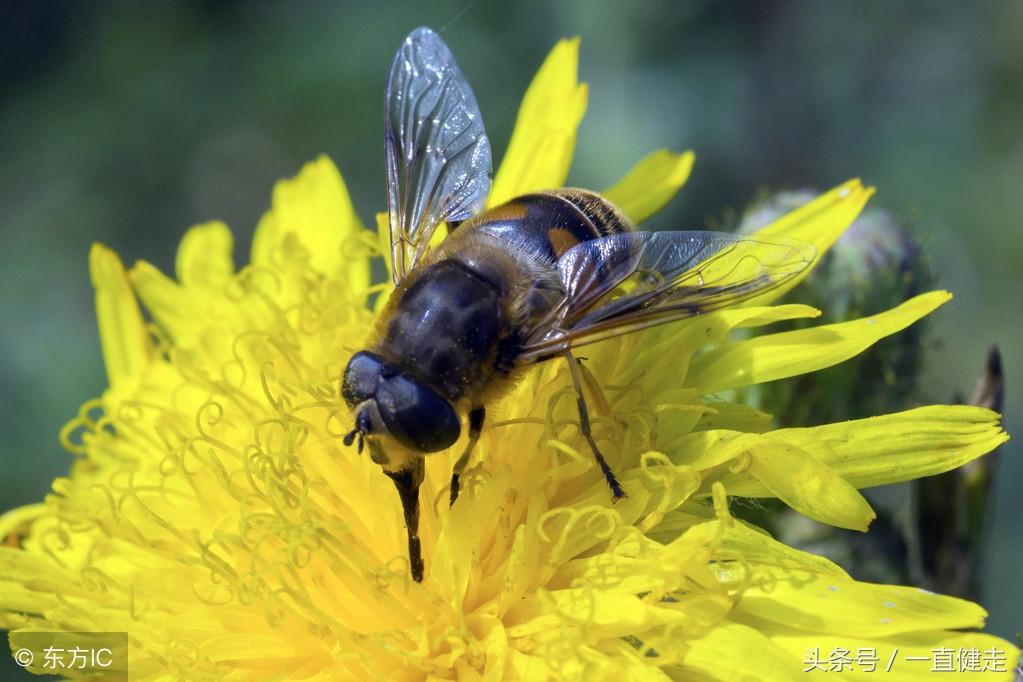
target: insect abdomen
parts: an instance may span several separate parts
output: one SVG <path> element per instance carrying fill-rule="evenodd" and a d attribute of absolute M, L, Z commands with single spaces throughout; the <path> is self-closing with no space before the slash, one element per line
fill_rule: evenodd
<path fill-rule="evenodd" d="M 450 401 L 458 400 L 483 379 L 486 365 L 493 357 L 502 325 L 502 312 L 498 288 L 456 259 L 445 259 L 428 266 L 410 287 L 402 293 L 386 329 L 381 347 L 388 355 L 401 360 L 401 364 L 413 371 Z"/>
<path fill-rule="evenodd" d="M 520 196 L 475 218 L 471 227 L 494 236 L 528 246 L 537 254 L 541 254 L 553 262 L 573 246 L 602 236 L 632 230 L 632 224 L 614 205 L 593 192 L 575 189 L 546 191 Z"/>

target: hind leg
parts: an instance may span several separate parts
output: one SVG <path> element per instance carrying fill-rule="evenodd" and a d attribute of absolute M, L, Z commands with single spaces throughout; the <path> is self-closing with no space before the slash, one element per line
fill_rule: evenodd
<path fill-rule="evenodd" d="M 588 443 L 611 491 L 615 501 L 626 496 L 615 475 L 600 451 L 592 435 L 588 409 L 584 393 L 577 361 L 570 352 L 566 352 L 565 357 L 568 362 L 577 398 L 577 404 L 580 417 L 580 431 Z"/>

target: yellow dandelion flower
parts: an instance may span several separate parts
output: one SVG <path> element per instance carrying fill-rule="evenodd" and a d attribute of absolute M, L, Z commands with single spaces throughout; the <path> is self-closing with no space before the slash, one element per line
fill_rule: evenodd
<path fill-rule="evenodd" d="M 0 589 L 0 626 L 9 629 L 12 648 L 31 630 L 128 632 L 131 679 L 497 680 L 501 679 L 786 680 L 810 674 L 860 678 L 871 663 L 893 681 L 922 679 L 948 651 L 996 679 L 1009 679 L 1018 652 L 1009 642 L 977 632 L 986 615 L 976 604 L 907 587 L 861 583 L 825 559 L 786 546 L 728 514 L 728 496 L 777 497 L 810 518 L 864 531 L 874 514 L 857 489 L 943 472 L 986 453 L 1007 439 L 994 412 L 966 406 L 937 406 L 814 428 L 773 429 L 770 416 L 727 400 L 727 390 L 809 372 L 843 361 L 931 312 L 951 297 L 934 291 L 867 319 L 732 340 L 729 332 L 819 314 L 805 305 L 773 305 L 778 289 L 752 303 L 592 346 L 586 362 L 606 399 L 593 416 L 596 436 L 630 496 L 614 505 L 579 433 L 567 368 L 548 362 L 530 371 L 509 396 L 493 406 L 458 503 L 448 508 L 446 489 L 459 446 L 427 457 L 420 528 L 427 571 L 422 584 L 410 580 L 401 505 L 381 467 L 341 446 L 352 416 L 338 394 L 338 376 L 373 324 L 369 259 L 382 253 L 379 236 L 360 225 L 339 172 L 323 157 L 275 188 L 271 209 L 258 226 L 247 266 L 234 270 L 231 232 L 220 222 L 193 227 L 179 245 L 175 279 L 142 262 L 126 270 L 112 251 L 96 245 L 90 263 L 109 389 L 85 406 L 60 435 L 77 461 L 44 502 L 0 516 Z M 526 94 L 508 155 L 495 178 L 491 202 L 564 182 L 587 92 L 576 78 L 577 40 L 558 43 Z M 638 222 L 659 209 L 685 182 L 693 156 L 659 150 L 605 192 Z M 826 251 L 872 194 L 853 180 L 764 229 L 764 233 L 799 237 Z"/>

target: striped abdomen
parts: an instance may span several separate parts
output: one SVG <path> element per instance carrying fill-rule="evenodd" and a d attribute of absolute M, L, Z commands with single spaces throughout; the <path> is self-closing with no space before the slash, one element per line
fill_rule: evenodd
<path fill-rule="evenodd" d="M 477 230 L 522 245 L 527 245 L 536 253 L 555 261 L 566 251 L 579 243 L 607 235 L 632 230 L 632 225 L 616 207 L 595 193 L 576 189 L 546 191 L 523 195 L 473 218 L 464 228 Z"/>

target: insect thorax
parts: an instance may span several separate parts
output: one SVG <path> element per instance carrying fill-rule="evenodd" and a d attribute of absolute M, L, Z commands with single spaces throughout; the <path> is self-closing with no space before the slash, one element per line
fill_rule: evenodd
<path fill-rule="evenodd" d="M 485 379 L 488 363 L 492 363 L 501 332 L 503 317 L 499 288 L 456 259 L 445 259 L 426 266 L 411 284 L 402 291 L 379 345 L 382 351 L 429 384 L 451 402 L 458 401 Z"/>

